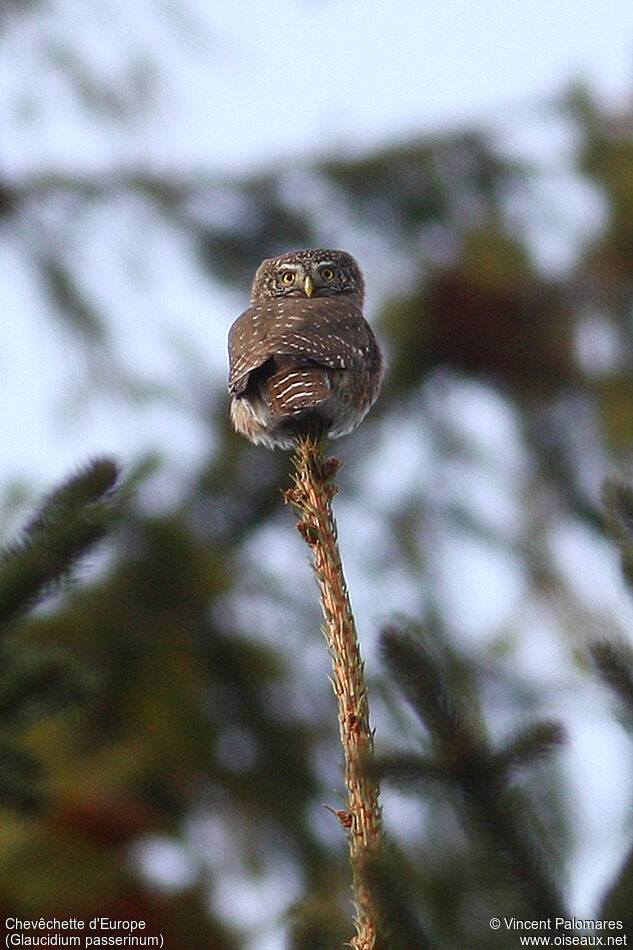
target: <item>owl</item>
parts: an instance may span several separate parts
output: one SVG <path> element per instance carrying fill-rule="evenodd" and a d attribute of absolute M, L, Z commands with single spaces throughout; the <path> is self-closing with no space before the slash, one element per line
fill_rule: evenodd
<path fill-rule="evenodd" d="M 353 256 L 338 250 L 310 249 L 291 252 L 262 262 L 254 277 L 250 307 L 234 322 L 229 331 L 229 370 L 230 416 L 236 430 L 252 442 L 271 448 L 290 448 L 305 436 L 338 438 L 350 432 L 361 422 L 378 396 L 383 370 L 381 351 L 372 329 L 363 317 L 364 285 L 362 274 Z"/>

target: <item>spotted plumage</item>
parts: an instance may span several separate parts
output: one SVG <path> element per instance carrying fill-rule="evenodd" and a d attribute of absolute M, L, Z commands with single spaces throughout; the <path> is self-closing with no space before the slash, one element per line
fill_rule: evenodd
<path fill-rule="evenodd" d="M 317 249 L 293 252 L 263 262 L 257 270 L 252 289 L 250 307 L 234 322 L 229 333 L 229 391 L 231 395 L 231 419 L 237 431 L 259 445 L 289 448 L 305 433 L 337 437 L 348 433 L 362 420 L 377 397 L 382 373 L 382 360 L 378 343 L 362 312 L 364 289 L 363 277 L 354 259 L 343 251 Z"/>

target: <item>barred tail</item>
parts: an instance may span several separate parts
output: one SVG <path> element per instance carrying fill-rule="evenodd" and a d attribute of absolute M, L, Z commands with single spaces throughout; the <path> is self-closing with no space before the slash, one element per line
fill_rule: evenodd
<path fill-rule="evenodd" d="M 286 367 L 279 370 L 268 379 L 263 387 L 265 397 L 274 415 L 283 415 L 295 413 L 302 410 L 314 408 L 329 398 L 331 394 L 331 385 L 327 370 L 317 367 Z"/>

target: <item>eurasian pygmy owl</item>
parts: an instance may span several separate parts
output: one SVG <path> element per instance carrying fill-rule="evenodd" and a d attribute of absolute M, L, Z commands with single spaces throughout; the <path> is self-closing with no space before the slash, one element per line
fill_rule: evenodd
<path fill-rule="evenodd" d="M 275 447 L 290 448 L 304 435 L 338 437 L 351 432 L 362 420 L 378 396 L 382 372 L 382 356 L 376 339 L 362 312 L 365 285 L 357 262 L 347 253 L 336 250 L 312 249 L 292 252 L 262 262 L 255 275 L 249 308 L 234 322 L 229 333 L 229 391 L 232 396 L 230 416 L 236 430 L 254 443 Z"/>

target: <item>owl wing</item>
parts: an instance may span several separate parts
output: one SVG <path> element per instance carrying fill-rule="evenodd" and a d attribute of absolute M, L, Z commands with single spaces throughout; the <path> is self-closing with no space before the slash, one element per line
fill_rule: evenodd
<path fill-rule="evenodd" d="M 357 305 L 345 300 L 333 298 L 287 298 L 282 301 L 274 300 L 250 308 L 234 323 L 229 335 L 229 354 L 230 360 L 229 391 L 237 395 L 246 388 L 249 374 L 272 358 L 282 358 L 282 364 L 296 366 L 321 366 L 336 370 L 359 370 L 378 352 L 375 337 Z"/>
<path fill-rule="evenodd" d="M 273 306 L 273 300 L 265 304 L 255 305 L 246 310 L 231 326 L 228 341 L 229 363 L 229 376 L 228 383 L 229 393 L 237 395 L 245 389 L 248 383 L 249 373 L 258 368 L 271 356 L 265 343 L 277 308 Z"/>
<path fill-rule="evenodd" d="M 297 305 L 282 324 L 276 324 L 267 341 L 275 355 L 283 356 L 285 361 L 298 365 L 319 365 L 331 369 L 352 371 L 361 369 L 372 354 L 376 345 L 374 335 L 357 305 L 343 299 L 333 298 L 296 299 Z"/>

